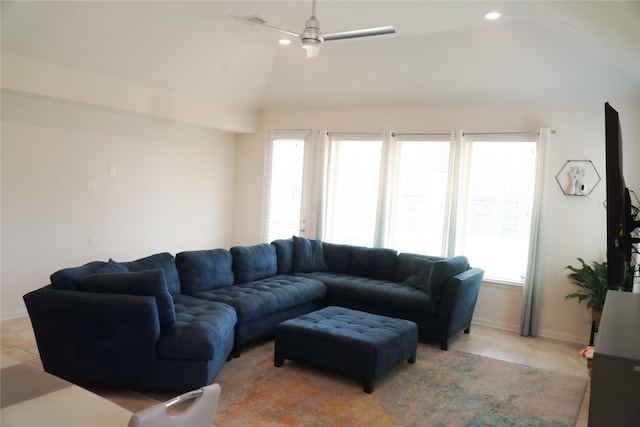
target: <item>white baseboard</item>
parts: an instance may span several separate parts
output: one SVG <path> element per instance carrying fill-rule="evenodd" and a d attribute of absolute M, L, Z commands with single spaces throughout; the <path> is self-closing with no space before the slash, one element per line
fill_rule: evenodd
<path fill-rule="evenodd" d="M 577 343 L 587 345 L 588 341 L 588 337 L 574 335 L 548 330 L 539 330 L 537 336 L 547 338 L 568 342 Z M 475 324 L 488 327 L 520 333 L 520 325 L 479 318 L 474 317 L 472 321 L 472 325 Z"/>
<path fill-rule="evenodd" d="M 472 320 L 472 325 L 475 324 L 482 326 L 511 331 L 518 332 L 520 331 L 520 327 L 518 324 L 514 324 L 492 320 L 478 318 L 474 317 Z"/>
<path fill-rule="evenodd" d="M 538 336 L 557 340 L 575 343 L 584 344 L 585 346 L 588 344 L 589 338 L 588 336 L 580 336 L 569 334 L 552 331 L 546 330 L 539 330 Z"/>
<path fill-rule="evenodd" d="M 0 321 L 4 321 L 9 320 L 26 317 L 28 316 L 26 309 L 21 309 L 23 310 L 19 310 L 7 312 L 3 312 L 0 316 Z"/>

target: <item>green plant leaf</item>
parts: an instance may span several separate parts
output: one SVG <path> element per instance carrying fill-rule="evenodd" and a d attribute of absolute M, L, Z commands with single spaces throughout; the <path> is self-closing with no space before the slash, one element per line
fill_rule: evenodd
<path fill-rule="evenodd" d="M 577 299 L 579 303 L 586 300 L 588 308 L 597 309 L 602 309 L 606 296 L 607 291 L 610 289 L 608 285 L 607 262 L 593 262 L 590 266 L 581 258 L 577 258 L 580 264 L 576 267 L 570 265 L 564 268 L 571 272 L 566 276 L 571 280 L 571 283 L 581 288 L 576 292 L 566 295 L 565 299 Z"/>

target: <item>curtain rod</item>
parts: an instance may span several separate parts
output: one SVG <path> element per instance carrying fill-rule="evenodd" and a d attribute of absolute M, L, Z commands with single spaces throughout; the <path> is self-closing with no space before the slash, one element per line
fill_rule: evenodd
<path fill-rule="evenodd" d="M 404 133 L 392 132 L 391 135 L 392 137 L 401 136 L 421 136 L 425 135 L 440 136 L 450 136 L 452 132 L 440 133 Z"/>
<path fill-rule="evenodd" d="M 504 132 L 464 132 L 463 130 L 463 135 L 536 135 L 540 133 L 540 131 L 526 131 Z M 549 131 L 553 134 L 557 133 L 555 129 L 552 129 Z"/>
<path fill-rule="evenodd" d="M 539 134 L 539 131 L 528 131 L 506 132 L 464 132 L 463 130 L 463 135 L 535 135 Z M 394 132 L 391 133 L 392 137 L 401 136 L 421 136 L 425 135 L 442 136 L 446 136 L 451 135 L 451 132 L 443 133 L 400 133 Z M 554 135 L 557 131 L 553 128 L 550 132 Z"/>

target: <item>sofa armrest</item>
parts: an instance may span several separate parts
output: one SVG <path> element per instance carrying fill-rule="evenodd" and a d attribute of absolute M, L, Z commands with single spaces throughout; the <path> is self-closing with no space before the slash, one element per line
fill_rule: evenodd
<path fill-rule="evenodd" d="M 470 326 L 484 273 L 484 270 L 477 268 L 471 268 L 449 279 L 444 291 L 438 310 L 438 330 L 440 337 L 449 337 L 461 330 Z"/>
<path fill-rule="evenodd" d="M 143 384 L 155 377 L 157 356 L 157 341 L 160 334 L 160 325 L 155 297 L 117 294 L 103 294 L 77 291 L 57 290 L 46 286 L 23 296 L 31 320 L 44 369 L 48 372 L 76 383 Z"/>

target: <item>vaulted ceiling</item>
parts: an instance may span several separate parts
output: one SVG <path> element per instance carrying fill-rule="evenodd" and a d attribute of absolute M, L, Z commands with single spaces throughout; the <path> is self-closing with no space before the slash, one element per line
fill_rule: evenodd
<path fill-rule="evenodd" d="M 311 1 L 229 1 L 15 2 L 2 0 L 2 52 L 170 92 L 189 94 L 216 105 L 256 111 L 268 109 L 325 109 L 391 107 L 415 107 L 444 104 L 569 102 L 640 97 L 640 2 L 594 1 L 346 1 L 318 0 L 316 14 L 324 33 L 388 25 L 393 25 L 398 33 L 391 35 L 325 42 L 317 58 L 308 59 L 297 41 L 286 47 L 277 44 L 282 33 L 260 25 L 249 25 L 230 16 L 258 16 L 274 26 L 300 33 L 311 13 Z M 494 8 L 502 12 L 502 18 L 494 22 L 485 21 L 484 14 Z"/>

